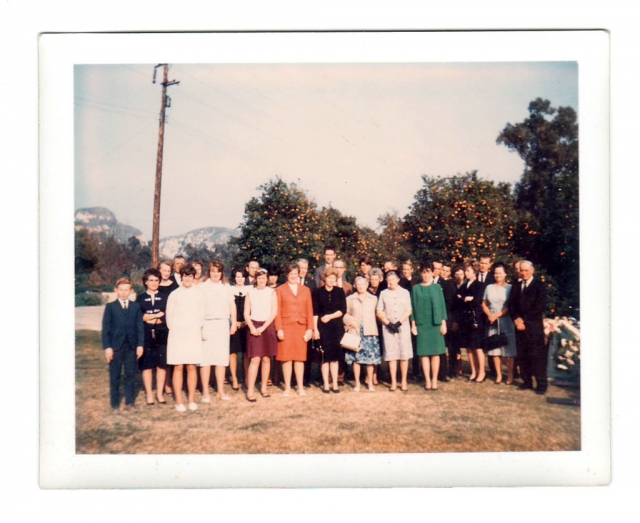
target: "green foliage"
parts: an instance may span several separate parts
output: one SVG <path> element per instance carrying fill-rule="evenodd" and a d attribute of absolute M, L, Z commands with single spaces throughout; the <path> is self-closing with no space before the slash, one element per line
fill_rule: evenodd
<path fill-rule="evenodd" d="M 378 222 L 382 229 L 378 242 L 377 248 L 370 255 L 373 261 L 380 266 L 387 260 L 399 263 L 408 259 L 417 260 L 415 253 L 411 252 L 408 241 L 410 234 L 403 220 L 395 210 L 393 213 L 386 213 L 378 218 Z"/>
<path fill-rule="evenodd" d="M 221 261 L 223 264 L 227 273 L 230 271 L 234 256 L 238 253 L 238 247 L 227 244 L 216 244 L 210 249 L 203 245 L 195 247 L 191 244 L 187 244 L 183 249 L 183 253 L 189 261 L 193 261 L 197 260 L 203 263 L 203 274 L 207 273 L 209 262 L 216 260 Z"/>
<path fill-rule="evenodd" d="M 112 291 L 117 280 L 122 277 L 130 277 L 134 284 L 140 284 L 142 272 L 150 266 L 151 260 L 150 247 L 141 245 L 137 238 L 131 237 L 126 244 L 121 243 L 114 237 L 99 233 L 90 232 L 82 228 L 75 230 L 75 278 L 76 294 L 88 289 L 95 290 Z"/>
<path fill-rule="evenodd" d="M 86 284 L 92 272 L 99 263 L 99 248 L 93 235 L 85 229 L 75 229 L 75 281 L 76 291 Z"/>
<path fill-rule="evenodd" d="M 507 124 L 497 139 L 497 143 L 504 145 L 518 154 L 526 164 L 521 180 L 515 186 L 516 205 L 521 217 L 522 226 L 516 238 L 516 246 L 519 253 L 545 269 L 558 286 L 558 308 L 565 309 L 579 305 L 579 148 L 577 114 L 571 107 L 552 108 L 550 101 L 538 98 L 529 105 L 529 117 L 519 124 Z"/>
<path fill-rule="evenodd" d="M 517 219 L 509 184 L 492 182 L 478 178 L 476 170 L 472 172 L 447 178 L 435 178 L 423 176 L 423 186 L 417 193 L 413 204 L 404 219 L 402 233 L 412 257 L 418 261 L 435 260 L 445 260 L 451 262 L 459 262 L 466 258 L 489 254 L 494 259 L 506 259 L 514 254 L 514 234 L 517 227 Z"/>
<path fill-rule="evenodd" d="M 273 262 L 282 265 L 301 257 L 308 258 L 311 265 L 318 261 L 322 242 L 318 212 L 315 203 L 300 189 L 294 183 L 288 184 L 277 178 L 259 187 L 262 193 L 259 197 L 251 199 L 245 206 L 245 213 L 240 236 L 231 240 L 230 244 L 240 249 L 234 258 L 234 264 L 244 266 L 252 259 L 258 259 L 263 266 Z"/>
<path fill-rule="evenodd" d="M 104 304 L 102 296 L 99 292 L 90 292 L 86 291 L 75 295 L 75 307 L 90 306 L 98 306 Z"/>

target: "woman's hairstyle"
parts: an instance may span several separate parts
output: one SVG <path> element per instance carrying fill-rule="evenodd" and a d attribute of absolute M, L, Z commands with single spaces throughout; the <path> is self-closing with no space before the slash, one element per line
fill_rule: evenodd
<path fill-rule="evenodd" d="M 235 278 L 238 272 L 242 274 L 244 278 L 248 278 L 248 273 L 245 268 L 237 267 L 238 268 L 233 268 L 230 273 L 230 279 L 235 282 Z"/>
<path fill-rule="evenodd" d="M 294 262 L 286 265 L 284 273 L 287 278 L 289 274 L 295 270 L 298 270 L 299 272 L 299 265 L 295 262 Z"/>
<path fill-rule="evenodd" d="M 204 268 L 203 263 L 199 260 L 194 260 L 190 262 L 190 263 L 195 266 L 197 265 L 201 267 L 201 269 Z"/>
<path fill-rule="evenodd" d="M 396 270 L 390 270 L 386 273 L 385 278 L 386 279 L 387 279 L 392 276 L 394 276 L 399 279 L 400 279 L 400 277 L 397 272 Z"/>
<path fill-rule="evenodd" d="M 157 278 L 161 281 L 163 279 L 159 270 L 155 268 L 148 268 L 143 274 L 142 279 L 142 283 L 146 286 L 147 281 L 150 276 L 153 276 Z"/>
<path fill-rule="evenodd" d="M 207 279 L 210 279 L 210 274 L 212 269 L 215 268 L 221 273 L 221 280 L 223 283 L 227 283 L 227 281 L 226 277 L 224 273 L 224 264 L 219 260 L 213 260 L 209 262 L 208 269 Z"/>
<path fill-rule="evenodd" d="M 354 286 L 356 286 L 359 282 L 360 281 L 364 282 L 367 284 L 369 283 L 368 279 L 365 277 L 361 276 L 357 276 L 354 281 Z"/>
<path fill-rule="evenodd" d="M 272 263 L 267 265 L 268 276 L 280 276 L 281 272 L 281 269 L 278 263 Z"/>
<path fill-rule="evenodd" d="M 335 269 L 331 268 L 327 268 L 323 273 L 321 279 L 321 283 L 324 285 L 326 283 L 326 279 L 331 276 L 336 276 L 336 278 L 338 277 L 338 273 Z"/>
<path fill-rule="evenodd" d="M 171 261 L 169 260 L 164 260 L 160 262 L 159 261 L 158 270 L 163 264 L 171 269 L 173 268 L 173 265 Z"/>
<path fill-rule="evenodd" d="M 477 260 L 475 259 L 467 259 L 469 260 L 465 260 L 464 265 L 465 270 L 468 268 L 472 268 L 475 274 L 479 273 L 479 264 Z"/>
<path fill-rule="evenodd" d="M 369 276 L 378 276 L 382 282 L 383 277 L 383 271 L 379 268 L 378 267 L 373 267 L 369 273 Z"/>
<path fill-rule="evenodd" d="M 191 276 L 195 277 L 197 272 L 195 268 L 192 264 L 188 263 L 181 267 L 180 273 L 182 277 L 187 276 Z"/>
<path fill-rule="evenodd" d="M 433 272 L 432 264 L 428 262 L 426 262 L 421 265 L 420 274 L 424 273 L 425 272 Z"/>
<path fill-rule="evenodd" d="M 507 267 L 504 263 L 500 262 L 496 262 L 498 263 L 494 263 L 492 267 L 492 271 L 494 271 L 498 268 L 502 268 L 506 274 L 508 271 L 507 272 Z"/>
<path fill-rule="evenodd" d="M 267 277 L 268 279 L 268 273 L 267 269 L 263 268 L 259 268 L 256 272 L 255 277 L 254 286 L 257 286 L 257 281 L 258 277 L 263 276 Z"/>
<path fill-rule="evenodd" d="M 452 275 L 456 275 L 454 274 L 459 271 L 463 271 L 464 273 L 464 267 L 460 265 L 455 265 L 452 269 Z"/>

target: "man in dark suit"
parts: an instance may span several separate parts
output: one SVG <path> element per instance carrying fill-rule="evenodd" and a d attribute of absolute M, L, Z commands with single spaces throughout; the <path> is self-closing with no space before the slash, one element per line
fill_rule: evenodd
<path fill-rule="evenodd" d="M 457 288 L 453 281 L 446 279 L 443 274 L 444 264 L 435 260 L 432 264 L 434 276 L 437 274 L 437 280 L 434 278 L 434 282 L 441 286 L 445 300 L 447 315 L 447 333 L 445 340 L 448 354 L 441 355 L 441 363 L 438 377 L 439 381 L 448 382 L 450 377 L 455 377 L 455 361 L 456 355 L 451 349 L 449 341 L 449 333 L 452 332 L 453 320 L 452 306 L 454 297 L 457 291 Z M 449 267 L 448 275 L 451 272 Z"/>
<path fill-rule="evenodd" d="M 125 410 L 133 409 L 135 400 L 134 394 L 135 376 L 137 365 L 137 360 L 143 355 L 144 339 L 144 324 L 142 318 L 142 312 L 139 304 L 131 301 L 129 297 L 132 289 L 131 281 L 127 278 L 120 278 L 116 284 L 117 300 L 106 305 L 103 318 L 102 329 L 102 340 L 105 357 L 109 364 L 110 390 L 111 409 L 118 410 L 120 403 L 119 389 L 121 372 L 124 365 Z"/>
<path fill-rule="evenodd" d="M 325 264 L 320 266 L 315 269 L 314 276 L 316 287 L 321 287 L 321 282 L 322 276 L 327 267 L 331 267 L 336 257 L 336 248 L 331 245 L 326 245 L 324 248 L 324 254 Z"/>
<path fill-rule="evenodd" d="M 299 284 L 309 288 L 313 292 L 316 288 L 315 280 L 309 276 L 308 271 L 309 264 L 307 259 L 298 259 L 296 262 L 299 268 Z"/>
<path fill-rule="evenodd" d="M 402 285 L 402 281 L 405 280 L 410 283 L 411 289 L 415 285 L 421 282 L 421 278 L 414 275 L 414 269 L 413 264 L 411 260 L 407 260 L 402 263 L 402 276 L 400 285 L 407 289 L 407 287 Z"/>
<path fill-rule="evenodd" d="M 479 268 L 480 270 L 477 275 L 477 280 L 485 287 L 490 284 L 495 283 L 495 279 L 491 270 L 492 262 L 491 256 L 487 255 L 481 255 L 479 259 Z"/>
<path fill-rule="evenodd" d="M 182 282 L 181 283 L 180 271 L 183 266 L 186 265 L 186 258 L 181 255 L 176 255 L 173 260 L 173 273 L 169 279 L 175 281 L 177 285 L 181 286 Z"/>
<path fill-rule="evenodd" d="M 246 271 L 248 275 L 246 285 L 254 286 L 256 283 L 256 274 L 260 266 L 259 262 L 253 258 L 247 263 L 246 267 Z"/>
<path fill-rule="evenodd" d="M 518 362 L 523 383 L 519 388 L 524 390 L 533 388 L 532 378 L 535 377 L 536 383 L 536 393 L 543 394 L 547 391 L 547 363 L 548 349 L 544 341 L 544 334 L 543 317 L 546 307 L 546 288 L 543 282 L 533 277 L 535 271 L 531 261 L 522 261 L 520 265 L 520 275 L 523 281 L 513 284 L 510 302 L 510 312 L 516 327 L 516 337 L 518 353 Z"/>

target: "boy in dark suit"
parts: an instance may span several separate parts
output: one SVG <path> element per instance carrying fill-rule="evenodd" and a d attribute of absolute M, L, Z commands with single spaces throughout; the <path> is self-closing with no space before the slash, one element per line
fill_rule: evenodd
<path fill-rule="evenodd" d="M 144 345 L 144 326 L 140 305 L 129 299 L 132 289 L 131 281 L 127 278 L 121 278 L 116 283 L 117 300 L 107 304 L 104 312 L 102 328 L 102 340 L 105 357 L 109 363 L 110 395 L 111 407 L 114 411 L 118 410 L 120 402 L 119 389 L 121 372 L 124 365 L 125 410 L 133 409 L 135 400 L 134 395 L 135 375 L 137 368 L 137 360 L 143 355 Z"/>

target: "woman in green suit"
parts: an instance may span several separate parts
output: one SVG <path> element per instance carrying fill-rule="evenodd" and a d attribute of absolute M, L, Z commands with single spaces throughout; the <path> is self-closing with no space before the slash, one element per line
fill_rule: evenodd
<path fill-rule="evenodd" d="M 417 354 L 421 359 L 423 371 L 425 378 L 425 389 L 435 391 L 438 387 L 438 375 L 440 364 L 440 355 L 446 352 L 445 342 L 447 313 L 443 292 L 441 286 L 433 282 L 433 273 L 430 264 L 425 264 L 421 271 L 422 283 L 414 286 L 411 293 L 412 309 L 412 333 L 417 336 Z"/>

